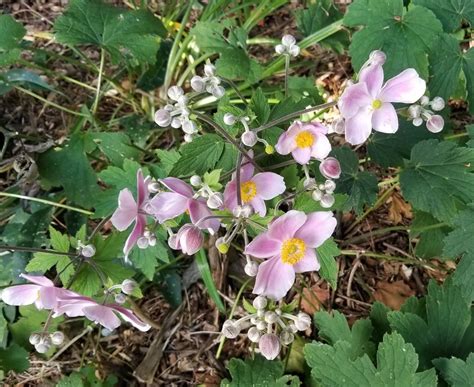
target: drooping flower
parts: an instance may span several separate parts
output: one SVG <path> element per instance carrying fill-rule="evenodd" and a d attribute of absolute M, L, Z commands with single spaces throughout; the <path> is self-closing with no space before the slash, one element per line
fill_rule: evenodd
<path fill-rule="evenodd" d="M 359 82 L 348 87 L 341 96 L 338 105 L 340 111 L 345 120 L 345 137 L 350 144 L 357 145 L 365 142 L 373 129 L 385 133 L 395 133 L 399 126 L 397 113 L 392 103 L 413 103 L 423 96 L 426 89 L 426 82 L 420 78 L 416 70 L 409 68 L 389 80 L 383 85 L 384 77 L 382 65 L 376 61 L 363 68 L 359 75 Z"/>
<path fill-rule="evenodd" d="M 340 177 L 341 171 L 341 167 L 339 162 L 336 158 L 332 157 L 327 157 L 327 158 L 323 160 L 320 164 L 319 169 L 322 175 L 329 179 L 337 179 Z"/>
<path fill-rule="evenodd" d="M 280 352 L 281 348 L 280 340 L 278 336 L 274 334 L 270 333 L 266 333 L 261 336 L 258 343 L 261 354 L 268 360 L 273 360 L 277 357 Z"/>
<path fill-rule="evenodd" d="M 327 157 L 331 150 L 331 145 L 326 135 L 328 131 L 326 127 L 316 122 L 304 123 L 300 121 L 295 121 L 279 138 L 276 149 L 279 154 L 286 155 L 291 153 L 293 157 L 298 163 L 303 165 L 309 163 L 311 158 L 319 159 L 323 159 Z"/>
<path fill-rule="evenodd" d="M 137 170 L 137 200 L 136 202 L 131 191 L 127 188 L 120 191 L 118 201 L 118 207 L 112 216 L 111 221 L 115 228 L 120 231 L 124 231 L 134 222 L 134 226 L 126 241 L 123 251 L 126 258 L 133 247 L 144 234 L 147 222 L 146 215 L 146 207 L 149 195 L 147 185 L 149 178 L 144 178 L 141 170 Z"/>
<path fill-rule="evenodd" d="M 16 285 L 2 289 L 1 298 L 6 304 L 18 306 L 35 304 L 38 309 L 55 309 L 59 298 L 63 298 L 69 296 L 74 296 L 77 294 L 64 288 L 56 287 L 52 281 L 43 276 L 37 276 L 22 274 L 20 276 L 33 284 Z"/>
<path fill-rule="evenodd" d="M 54 310 L 55 314 L 52 316 L 55 317 L 65 314 L 69 317 L 76 317 L 83 316 L 92 321 L 97 323 L 110 330 L 113 330 L 117 328 L 121 325 L 121 321 L 117 315 L 118 314 L 124 320 L 128 322 L 141 331 L 146 331 L 150 329 L 150 325 L 146 324 L 141 320 L 130 310 L 124 307 L 114 304 L 100 304 L 92 299 L 84 296 L 76 295 L 74 296 L 69 296 L 59 300 L 57 306 Z"/>
<path fill-rule="evenodd" d="M 253 293 L 266 296 L 275 300 L 283 298 L 294 283 L 296 273 L 319 270 L 320 266 L 315 249 L 331 236 L 337 223 L 331 212 L 314 212 L 307 215 L 303 212 L 292 210 L 271 223 L 267 231 L 257 236 L 245 249 L 245 253 L 261 259 L 268 259 L 260 264 Z"/>
<path fill-rule="evenodd" d="M 261 216 L 265 216 L 266 210 L 265 200 L 269 200 L 283 193 L 286 188 L 283 177 L 275 173 L 267 172 L 258 173 L 254 176 L 254 166 L 249 162 L 243 164 L 240 173 L 240 191 L 242 204 L 248 204 Z M 237 197 L 237 184 L 236 175 L 234 172 L 232 180 L 227 185 L 224 192 L 224 206 L 232 211 L 238 206 Z"/>
<path fill-rule="evenodd" d="M 185 224 L 179 230 L 177 234 L 173 235 L 169 238 L 168 242 L 171 248 L 177 250 L 182 250 L 182 252 L 188 255 L 194 255 L 198 251 L 199 251 L 203 244 L 203 237 L 202 233 L 197 226 L 195 226 L 192 224 Z"/>
<path fill-rule="evenodd" d="M 203 198 L 195 198 L 193 190 L 191 186 L 177 178 L 169 177 L 159 181 L 170 191 L 159 193 L 150 200 L 150 207 L 153 214 L 161 223 L 165 221 L 176 217 L 186 212 L 189 213 L 192 223 L 202 229 L 207 229 L 213 233 L 219 229 L 220 225 L 220 221 L 216 218 L 201 220 L 212 215 L 211 210 L 207 207 L 206 202 Z"/>

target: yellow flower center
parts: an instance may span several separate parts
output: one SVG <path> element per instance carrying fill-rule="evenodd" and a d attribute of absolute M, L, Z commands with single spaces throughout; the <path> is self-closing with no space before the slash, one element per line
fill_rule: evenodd
<path fill-rule="evenodd" d="M 249 202 L 255 197 L 257 193 L 257 189 L 256 184 L 252 181 L 249 181 L 242 183 L 240 187 L 242 200 L 245 204 Z"/>
<path fill-rule="evenodd" d="M 313 145 L 315 139 L 312 133 L 308 131 L 302 131 L 297 135 L 295 139 L 297 147 L 301 148 L 305 148 L 310 147 Z"/>
<path fill-rule="evenodd" d="M 382 101 L 378 99 L 377 99 L 373 101 L 372 104 L 373 109 L 378 109 L 382 107 Z"/>
<path fill-rule="evenodd" d="M 287 239 L 283 244 L 281 248 L 281 256 L 282 262 L 293 265 L 300 261 L 304 257 L 306 249 L 306 244 L 302 239 L 296 238 Z"/>

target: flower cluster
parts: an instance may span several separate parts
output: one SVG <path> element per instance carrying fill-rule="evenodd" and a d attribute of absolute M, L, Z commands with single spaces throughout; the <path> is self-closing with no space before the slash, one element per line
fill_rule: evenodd
<path fill-rule="evenodd" d="M 408 107 L 408 115 L 414 126 L 421 126 L 425 120 L 426 122 L 426 126 L 429 131 L 433 133 L 437 133 L 441 131 L 444 127 L 444 120 L 442 116 L 434 113 L 433 111 L 439 112 L 444 109 L 445 105 L 444 99 L 438 96 L 434 98 L 430 102 L 430 99 L 426 96 L 424 96 L 420 99 L 419 104 L 414 104 Z M 432 109 L 431 111 L 429 107 Z"/>
<path fill-rule="evenodd" d="M 296 40 L 292 35 L 288 34 L 282 37 L 281 44 L 276 45 L 275 47 L 275 51 L 277 54 L 284 55 L 288 55 L 294 57 L 298 56 L 300 52 L 300 47 L 296 44 Z"/>
<path fill-rule="evenodd" d="M 196 75 L 191 80 L 191 86 L 194 91 L 198 92 L 202 92 L 206 91 L 212 95 L 216 98 L 221 98 L 225 93 L 225 89 L 221 85 L 221 79 L 216 76 L 216 69 L 214 65 L 210 64 L 206 64 L 204 67 L 204 72 L 205 76 L 203 77 Z"/>

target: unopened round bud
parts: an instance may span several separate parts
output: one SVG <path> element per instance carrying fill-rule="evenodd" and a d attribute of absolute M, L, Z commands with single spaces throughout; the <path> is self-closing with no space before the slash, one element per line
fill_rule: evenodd
<path fill-rule="evenodd" d="M 260 339 L 260 337 L 261 335 L 259 330 L 255 327 L 252 327 L 248 330 L 247 335 L 250 341 L 257 343 Z"/>
<path fill-rule="evenodd" d="M 149 183 L 147 187 L 149 193 L 157 193 L 161 191 L 161 188 L 159 183 L 155 181 L 153 181 Z"/>
<path fill-rule="evenodd" d="M 172 118 L 170 112 L 164 109 L 159 109 L 159 110 L 155 112 L 154 119 L 155 123 L 161 127 L 166 127 L 170 125 L 172 121 Z"/>
<path fill-rule="evenodd" d="M 268 360 L 272 360 L 276 358 L 280 352 L 281 347 L 279 337 L 274 334 L 264 334 L 259 341 L 259 348 L 262 355 Z"/>
<path fill-rule="evenodd" d="M 423 119 L 420 117 L 414 118 L 412 122 L 414 126 L 418 127 L 422 125 L 423 123 Z"/>
<path fill-rule="evenodd" d="M 191 78 L 191 87 L 194 91 L 199 92 L 203 92 L 205 89 L 205 83 L 202 77 L 196 75 Z"/>
<path fill-rule="evenodd" d="M 297 315 L 297 319 L 295 320 L 295 324 L 296 328 L 300 331 L 304 331 L 310 327 L 311 325 L 311 320 L 310 316 L 305 313 L 301 312 Z"/>
<path fill-rule="evenodd" d="M 297 42 L 296 41 L 295 37 L 290 34 L 287 34 L 283 36 L 281 41 L 283 45 L 284 45 L 288 47 L 293 45 Z"/>
<path fill-rule="evenodd" d="M 178 117 L 174 117 L 173 119 L 172 117 L 171 123 L 172 124 L 170 124 L 172 128 L 180 128 L 182 123 L 181 119 Z"/>
<path fill-rule="evenodd" d="M 339 162 L 336 158 L 332 157 L 327 157 L 326 159 L 322 160 L 319 166 L 319 169 L 322 175 L 329 179 L 337 179 L 340 177 L 342 170 L 341 172 L 341 167 Z"/>
<path fill-rule="evenodd" d="M 185 134 L 184 137 L 184 141 L 187 143 L 191 143 L 193 140 L 193 136 L 190 134 Z"/>
<path fill-rule="evenodd" d="M 197 131 L 197 127 L 195 123 L 192 120 L 186 119 L 182 121 L 182 130 L 187 134 L 195 134 Z"/>
<path fill-rule="evenodd" d="M 138 284 L 134 281 L 130 279 L 126 279 L 122 282 L 121 286 L 121 290 L 124 294 L 131 295 L 135 290 L 138 286 Z"/>
<path fill-rule="evenodd" d="M 254 212 L 253 207 L 247 204 L 240 206 L 236 206 L 233 211 L 233 215 L 238 218 L 244 217 L 242 218 L 247 218 L 253 215 Z"/>
<path fill-rule="evenodd" d="M 141 249 L 146 249 L 149 245 L 149 241 L 147 237 L 143 236 L 139 238 L 138 238 L 137 242 L 137 246 Z"/>
<path fill-rule="evenodd" d="M 224 199 L 222 194 L 217 192 L 211 194 L 208 199 L 207 202 L 207 206 L 212 209 L 217 209 L 222 207 L 223 205 Z"/>
<path fill-rule="evenodd" d="M 225 91 L 224 87 L 220 86 L 213 86 L 210 91 L 210 92 L 214 97 L 219 99 L 220 98 L 225 95 Z"/>
<path fill-rule="evenodd" d="M 324 208 L 329 208 L 333 206 L 335 202 L 335 197 L 331 194 L 327 193 L 323 195 L 322 196 L 320 202 L 321 206 Z"/>
<path fill-rule="evenodd" d="M 291 344 L 294 340 L 294 338 L 295 338 L 293 333 L 288 331 L 289 330 L 283 330 L 280 334 L 280 338 L 281 344 L 286 345 L 287 345 Z"/>
<path fill-rule="evenodd" d="M 95 247 L 91 244 L 90 244 L 83 246 L 81 249 L 81 255 L 87 258 L 90 258 L 94 256 L 96 252 L 96 251 Z"/>
<path fill-rule="evenodd" d="M 296 45 L 292 45 L 291 47 L 290 45 L 289 51 L 288 51 L 291 56 L 295 57 L 299 55 L 300 51 L 300 47 Z"/>
<path fill-rule="evenodd" d="M 323 193 L 322 195 L 321 189 L 320 191 L 317 187 L 312 193 L 312 196 L 313 200 L 318 201 L 320 201 L 322 197 Z"/>
<path fill-rule="evenodd" d="M 59 331 L 56 331 L 50 335 L 52 344 L 56 345 L 57 346 L 61 345 L 64 341 L 65 336 L 64 336 L 63 332 Z"/>
<path fill-rule="evenodd" d="M 264 309 L 258 309 L 257 311 L 257 315 L 261 320 L 264 317 L 265 311 Z"/>
<path fill-rule="evenodd" d="M 303 187 L 307 190 L 311 190 L 316 188 L 317 186 L 316 182 L 314 178 L 306 178 L 303 183 Z"/>
<path fill-rule="evenodd" d="M 38 353 L 46 353 L 51 347 L 52 342 L 49 336 L 42 336 L 40 340 L 40 342 L 35 345 L 35 348 Z"/>
<path fill-rule="evenodd" d="M 253 147 L 257 142 L 258 138 L 257 136 L 254 132 L 250 131 L 246 131 L 246 132 L 242 134 L 241 139 L 244 145 L 245 145 L 249 147 Z"/>
<path fill-rule="evenodd" d="M 344 134 L 345 130 L 345 122 L 343 118 L 342 117 L 338 117 L 331 123 L 331 127 L 334 132 L 338 134 Z"/>
<path fill-rule="evenodd" d="M 229 245 L 226 241 L 224 237 L 221 237 L 216 240 L 215 245 L 218 250 L 221 254 L 227 254 L 227 253 L 229 250 Z"/>
<path fill-rule="evenodd" d="M 225 113 L 223 120 L 225 124 L 230 126 L 235 124 L 236 120 L 236 118 L 233 114 L 229 113 Z"/>
<path fill-rule="evenodd" d="M 149 246 L 153 247 L 156 246 L 157 240 L 157 239 L 154 235 L 150 235 L 152 236 L 148 237 L 148 242 Z"/>
<path fill-rule="evenodd" d="M 122 304 L 126 302 L 126 296 L 122 293 L 117 293 L 115 296 L 115 302 L 119 304 Z"/>
<path fill-rule="evenodd" d="M 216 71 L 216 67 L 213 65 L 209 63 L 204 66 L 204 72 L 207 77 L 212 77 L 214 76 Z"/>
<path fill-rule="evenodd" d="M 444 126 L 444 120 L 442 116 L 438 115 L 433 115 L 427 120 L 426 125 L 426 126 L 429 131 L 433 133 L 437 133 L 443 130 Z"/>
<path fill-rule="evenodd" d="M 293 333 L 299 332 L 298 331 L 298 329 L 294 323 L 292 323 L 288 325 L 288 330 Z"/>
<path fill-rule="evenodd" d="M 268 303 L 266 297 L 259 295 L 253 301 L 253 306 L 258 310 L 265 309 Z"/>
<path fill-rule="evenodd" d="M 275 151 L 273 146 L 269 144 L 265 146 L 265 153 L 270 155 L 274 153 L 274 151 Z"/>
<path fill-rule="evenodd" d="M 173 86 L 169 88 L 167 93 L 168 97 L 172 100 L 177 101 L 181 98 L 180 97 L 184 96 L 184 92 L 182 88 L 178 86 Z"/>
<path fill-rule="evenodd" d="M 430 104 L 431 108 L 435 111 L 440 111 L 444 109 L 445 107 L 445 102 L 443 98 L 438 96 L 437 96 L 435 97 L 434 97 Z"/>
<path fill-rule="evenodd" d="M 113 330 L 110 330 L 106 328 L 102 328 L 101 331 L 101 335 L 104 337 L 106 337 L 112 334 L 113 332 Z"/>
<path fill-rule="evenodd" d="M 266 329 L 267 327 L 267 323 L 265 321 L 261 320 L 257 321 L 256 325 L 257 329 L 261 331 Z"/>
<path fill-rule="evenodd" d="M 254 277 L 257 275 L 258 271 L 258 264 L 254 261 L 250 261 L 245 265 L 244 269 L 245 273 L 250 277 Z"/>
<path fill-rule="evenodd" d="M 265 322 L 272 324 L 276 322 L 278 320 L 278 316 L 272 311 L 267 311 L 265 314 L 264 319 L 265 317 Z"/>
<path fill-rule="evenodd" d="M 410 118 L 410 119 L 414 119 L 421 116 L 421 110 L 422 109 L 420 105 L 410 105 L 407 111 Z"/>
<path fill-rule="evenodd" d="M 280 44 L 279 44 L 275 46 L 275 51 L 276 53 L 281 55 L 281 54 L 285 53 L 287 49 L 284 45 Z"/>
<path fill-rule="evenodd" d="M 325 181 L 324 186 L 326 193 L 330 193 L 329 194 L 333 193 L 336 187 L 336 183 L 332 180 L 329 180 L 329 179 Z"/>
<path fill-rule="evenodd" d="M 420 104 L 423 106 L 425 106 L 429 104 L 429 98 L 426 96 L 422 96 L 420 99 Z"/>
<path fill-rule="evenodd" d="M 41 339 L 41 335 L 37 333 L 32 333 L 29 338 L 29 342 L 33 345 L 35 345 L 39 343 Z"/>
<path fill-rule="evenodd" d="M 239 335 L 240 331 L 240 327 L 239 326 L 235 321 L 236 320 L 229 320 L 225 321 L 222 327 L 222 331 L 221 331 L 224 337 L 231 339 L 235 338 Z"/>
<path fill-rule="evenodd" d="M 200 187 L 202 185 L 202 181 L 201 177 L 197 175 L 193 175 L 190 179 L 190 182 L 192 186 L 196 187 Z"/>

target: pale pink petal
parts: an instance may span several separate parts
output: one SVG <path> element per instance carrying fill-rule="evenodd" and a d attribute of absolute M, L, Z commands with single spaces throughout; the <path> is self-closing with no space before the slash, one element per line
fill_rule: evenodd
<path fill-rule="evenodd" d="M 232 211 L 237 205 L 237 199 L 236 182 L 235 180 L 231 180 L 226 186 L 224 192 L 224 207 Z"/>
<path fill-rule="evenodd" d="M 293 237 L 298 229 L 304 224 L 307 218 L 306 214 L 301 211 L 291 210 L 286 213 L 278 218 L 269 225 L 268 235 L 271 239 L 278 240 L 282 242 L 288 239 Z"/>
<path fill-rule="evenodd" d="M 50 287 L 54 286 L 54 284 L 51 280 L 44 276 L 40 276 L 28 275 L 23 273 L 19 275 L 21 277 L 32 283 L 43 286 L 50 286 Z"/>
<path fill-rule="evenodd" d="M 293 267 L 296 273 L 299 273 L 312 271 L 316 271 L 320 269 L 320 264 L 317 258 L 316 251 L 312 248 L 307 248 L 305 252 L 305 254 L 302 259 L 295 264 L 294 263 Z"/>
<path fill-rule="evenodd" d="M 320 159 L 320 160 L 325 158 L 328 156 L 332 149 L 331 145 L 328 139 L 325 135 L 321 134 L 317 133 L 319 134 L 315 134 L 315 141 L 311 148 L 311 155 L 313 158 Z"/>
<path fill-rule="evenodd" d="M 126 188 L 120 191 L 118 201 L 118 207 L 112 216 L 111 221 L 114 226 L 117 230 L 122 231 L 126 230 L 132 223 L 136 217 L 138 212 L 138 208 L 134 198 L 130 190 Z"/>
<path fill-rule="evenodd" d="M 381 89 L 383 84 L 384 76 L 383 69 L 381 65 L 377 65 L 373 64 L 375 65 L 370 65 L 365 68 L 360 72 L 359 77 L 360 82 L 365 82 L 367 86 L 367 89 L 370 94 L 375 100 Z"/>
<path fill-rule="evenodd" d="M 192 187 L 186 183 L 179 179 L 172 177 L 167 177 L 169 178 L 161 179 L 160 181 L 165 187 L 172 191 L 180 194 L 184 196 L 189 198 L 193 196 L 194 193 Z"/>
<path fill-rule="evenodd" d="M 245 249 L 245 253 L 257 258 L 265 259 L 274 256 L 280 252 L 281 244 L 282 242 L 278 240 L 272 239 L 269 237 L 268 232 L 266 232 L 259 235 L 255 238 L 247 245 Z"/>
<path fill-rule="evenodd" d="M 203 236 L 199 228 L 191 224 L 184 224 L 180 229 L 177 234 L 177 240 L 179 240 L 179 244 L 180 248 L 185 254 L 189 255 L 193 255 L 200 250 L 203 244 Z"/>
<path fill-rule="evenodd" d="M 345 137 L 346 141 L 353 145 L 358 145 L 363 143 L 367 140 L 371 133 L 372 129 L 372 110 L 369 106 L 364 109 L 361 109 L 357 114 L 350 118 L 346 120 L 346 126 Z"/>
<path fill-rule="evenodd" d="M 289 131 L 285 132 L 283 132 L 280 136 L 276 145 L 275 148 L 278 153 L 282 155 L 287 155 L 293 151 L 296 147 L 295 139 L 295 135 L 293 133 L 289 133 Z"/>
<path fill-rule="evenodd" d="M 109 305 L 109 307 L 113 309 L 119 313 L 124 320 L 130 323 L 139 330 L 144 332 L 149 330 L 152 327 L 141 320 L 130 310 L 121 306 L 117 305 Z"/>
<path fill-rule="evenodd" d="M 374 130 L 385 133 L 395 133 L 398 129 L 399 125 L 398 118 L 396 111 L 392 104 L 388 103 L 383 103 L 381 107 L 375 110 L 372 117 L 372 125 Z"/>
<path fill-rule="evenodd" d="M 180 194 L 172 192 L 164 192 L 156 195 L 149 203 L 153 214 L 158 220 L 161 223 L 169 219 L 175 218 L 185 212 L 187 209 L 188 198 Z"/>
<path fill-rule="evenodd" d="M 141 169 L 140 168 L 137 172 L 137 203 L 140 208 L 143 203 L 144 203 L 146 199 L 148 199 L 149 194 L 148 189 L 148 178 L 144 179 Z"/>
<path fill-rule="evenodd" d="M 70 317 L 76 317 L 84 315 L 83 309 L 84 307 L 97 305 L 95 301 L 87 297 L 81 296 L 73 296 L 62 299 L 59 299 L 56 308 L 54 309 L 55 313 L 55 317 L 60 315 L 65 314 Z"/>
<path fill-rule="evenodd" d="M 257 195 L 256 197 L 249 202 L 249 204 L 253 207 L 254 211 L 262 217 L 264 217 L 265 216 L 267 211 L 265 203 L 263 199 L 262 199 Z"/>
<path fill-rule="evenodd" d="M 58 300 L 57 297 L 57 291 L 56 293 L 57 288 L 50 286 L 44 286 L 40 288 L 39 293 L 39 300 L 42 305 L 45 309 L 54 309 L 57 305 Z"/>
<path fill-rule="evenodd" d="M 213 232 L 217 232 L 220 226 L 220 221 L 216 218 L 207 219 L 203 221 L 200 220 L 214 215 L 211 211 L 207 206 L 205 200 L 191 199 L 188 202 L 188 208 L 190 216 L 192 223 L 196 225 L 202 229 L 207 229 Z"/>
<path fill-rule="evenodd" d="M 125 258 L 127 258 L 129 253 L 136 243 L 138 239 L 142 236 L 145 230 L 146 222 L 146 217 L 142 215 L 139 215 L 136 220 L 135 226 L 127 239 L 123 249 L 124 255 L 125 253 Z"/>
<path fill-rule="evenodd" d="M 312 121 L 312 122 L 303 123 L 302 125 L 302 129 L 303 131 L 307 130 L 315 134 L 327 134 L 328 132 L 328 128 L 316 121 Z"/>
<path fill-rule="evenodd" d="M 258 196 L 265 200 L 270 200 L 281 194 L 285 191 L 286 187 L 283 177 L 275 173 L 269 172 L 263 172 L 255 175 L 252 180 L 256 185 L 256 191 Z"/>
<path fill-rule="evenodd" d="M 387 81 L 379 94 L 378 98 L 384 102 L 401 103 L 414 103 L 423 96 L 426 90 L 426 82 L 420 78 L 416 70 L 410 68 L 405 70 L 401 73 Z"/>
<path fill-rule="evenodd" d="M 344 92 L 341 97 L 338 104 L 339 109 L 343 117 L 347 119 L 352 117 L 357 114 L 362 107 L 370 106 L 373 99 L 368 92 L 367 87 L 365 83 L 358 83 L 348 87 Z"/>
<path fill-rule="evenodd" d="M 337 222 L 331 211 L 321 211 L 308 214 L 306 221 L 297 231 L 294 237 L 304 240 L 307 246 L 314 248 L 318 247 L 332 235 L 335 229 Z"/>
<path fill-rule="evenodd" d="M 311 157 L 311 147 L 304 148 L 300 148 L 296 147 L 292 152 L 292 155 L 295 160 L 296 161 L 300 164 L 303 165 L 308 163 Z"/>
<path fill-rule="evenodd" d="M 329 157 L 324 160 L 321 163 L 319 167 L 321 174 L 327 178 L 332 179 L 337 179 L 340 177 L 341 171 L 341 167 L 339 161 L 333 157 Z"/>
<path fill-rule="evenodd" d="M 90 320 L 99 324 L 108 329 L 112 331 L 120 326 L 121 322 L 112 309 L 107 306 L 96 304 L 98 305 L 93 305 L 84 307 L 83 310 L 84 316 Z"/>
<path fill-rule="evenodd" d="M 283 298 L 294 283 L 295 277 L 295 272 L 293 266 L 282 262 L 279 255 L 274 257 L 264 262 L 259 265 L 258 272 L 256 278 L 255 286 L 252 293 L 256 294 L 263 295 L 274 300 L 279 300 Z"/>
<path fill-rule="evenodd" d="M 245 164 L 242 164 L 240 176 L 240 180 L 242 183 L 247 181 L 251 179 L 254 173 L 254 165 L 250 162 L 247 161 Z"/>
<path fill-rule="evenodd" d="M 39 292 L 41 287 L 37 285 L 19 285 L 8 287 L 2 290 L 1 295 L 3 302 L 9 305 L 28 305 L 32 304 L 39 299 Z"/>

